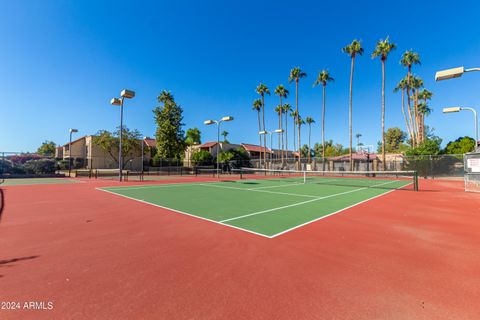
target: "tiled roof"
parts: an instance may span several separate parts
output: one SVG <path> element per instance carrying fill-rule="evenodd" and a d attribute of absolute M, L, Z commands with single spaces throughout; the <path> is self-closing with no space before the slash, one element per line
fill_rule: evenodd
<path fill-rule="evenodd" d="M 144 141 L 145 145 L 149 147 L 156 147 L 156 140 L 151 138 L 145 138 Z"/>
<path fill-rule="evenodd" d="M 216 142 L 207 142 L 198 146 L 200 148 L 210 148 L 216 145 L 218 143 Z"/>
<path fill-rule="evenodd" d="M 252 152 L 264 152 L 266 149 L 266 153 L 272 153 L 270 149 L 268 148 L 264 149 L 266 148 L 257 145 L 247 144 L 243 144 L 242 142 L 241 146 L 247 151 Z"/>

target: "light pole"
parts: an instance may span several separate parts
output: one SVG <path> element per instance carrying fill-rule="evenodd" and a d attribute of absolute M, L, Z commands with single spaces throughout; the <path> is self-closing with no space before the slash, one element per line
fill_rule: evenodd
<path fill-rule="evenodd" d="M 122 90 L 120 94 L 121 98 L 112 98 L 110 102 L 111 104 L 116 106 L 120 106 L 120 124 L 119 145 L 119 180 L 121 183 L 122 179 L 122 173 L 123 157 L 122 150 L 123 128 L 123 108 L 124 100 L 125 98 L 130 99 L 134 97 L 135 97 L 135 92 L 130 90 L 126 89 Z"/>
<path fill-rule="evenodd" d="M 281 133 L 285 131 L 281 129 L 277 129 L 275 130 L 270 132 L 268 131 L 260 131 L 259 134 L 262 135 L 269 134 L 270 136 L 270 165 L 272 168 L 272 162 L 273 154 L 273 134 L 276 133 L 280 134 Z"/>
<path fill-rule="evenodd" d="M 231 116 L 225 116 L 218 120 L 208 120 L 204 121 L 205 126 L 206 125 L 210 125 L 215 124 L 217 125 L 217 152 L 216 156 L 217 170 L 217 178 L 219 178 L 219 153 L 220 143 L 219 139 L 220 133 L 220 126 L 221 122 L 225 122 L 234 120 L 235 119 Z"/>
<path fill-rule="evenodd" d="M 69 129 L 70 136 L 69 141 L 69 177 L 71 177 L 71 165 L 72 159 L 71 154 L 72 154 L 71 150 L 72 136 L 73 133 L 77 133 L 79 131 L 76 129 Z"/>
<path fill-rule="evenodd" d="M 480 68 L 471 68 L 465 69 L 462 65 L 462 67 L 453 68 L 439 71 L 435 73 L 435 81 L 439 81 L 451 79 L 460 77 L 465 73 L 467 72 L 480 71 Z"/>
<path fill-rule="evenodd" d="M 451 113 L 458 112 L 464 110 L 470 111 L 473 113 L 474 117 L 475 138 L 475 148 L 477 148 L 478 142 L 478 120 L 476 110 L 472 108 L 464 107 L 452 107 L 448 108 L 444 108 L 443 110 L 443 113 Z"/>

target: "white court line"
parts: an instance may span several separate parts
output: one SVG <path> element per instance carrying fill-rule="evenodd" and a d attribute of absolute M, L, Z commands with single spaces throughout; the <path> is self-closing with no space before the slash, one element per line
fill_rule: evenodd
<path fill-rule="evenodd" d="M 101 188 L 94 188 L 97 190 L 112 194 L 118 196 L 133 200 L 149 205 L 157 207 L 168 210 L 185 215 L 199 219 L 211 222 L 222 225 L 223 226 L 230 227 L 239 230 L 254 234 L 260 236 L 268 238 L 270 238 L 271 237 L 254 231 L 222 223 L 221 221 L 217 221 L 206 218 L 196 215 L 188 213 L 178 210 L 164 206 L 163 206 L 142 200 L 127 196 L 107 190 L 105 190 Z"/>
<path fill-rule="evenodd" d="M 106 189 L 121 190 L 125 190 L 140 189 L 149 188 L 156 187 L 154 188 L 167 187 L 174 187 L 189 186 L 193 186 L 201 184 L 198 182 L 191 182 L 189 183 L 172 183 L 152 184 L 144 185 L 122 186 L 102 187 L 102 190 Z M 207 181 L 203 182 L 200 182 L 204 184 L 209 183 L 218 183 L 221 181 Z"/>
<path fill-rule="evenodd" d="M 248 217 L 265 213 L 269 212 L 276 211 L 287 208 L 302 205 L 308 203 L 325 199 L 351 193 L 356 192 L 367 189 L 373 187 L 389 184 L 398 181 L 389 181 L 391 182 L 387 182 L 380 184 L 374 185 L 369 187 L 365 187 L 348 191 L 339 193 L 337 193 L 327 196 L 322 197 L 318 197 L 314 199 L 309 200 L 293 204 L 279 207 L 265 210 L 252 213 L 223 220 L 219 221 L 223 223 L 226 222 L 236 220 Z"/>
<path fill-rule="evenodd" d="M 230 189 L 244 191 L 258 192 L 263 193 L 267 193 L 285 195 L 302 197 L 317 198 L 318 198 L 318 196 L 306 195 L 301 194 L 297 194 L 281 192 L 270 191 L 266 190 L 262 190 L 246 188 L 240 188 L 228 186 L 215 185 L 211 184 L 212 185 L 204 184 L 200 184 L 198 185 L 210 187 L 214 187 L 226 189 Z"/>

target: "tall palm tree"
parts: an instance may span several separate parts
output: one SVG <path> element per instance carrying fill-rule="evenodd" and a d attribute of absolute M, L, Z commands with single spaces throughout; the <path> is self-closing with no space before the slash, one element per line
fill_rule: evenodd
<path fill-rule="evenodd" d="M 351 57 L 350 83 L 349 96 L 349 150 L 350 166 L 350 170 L 353 171 L 353 164 L 352 141 L 352 109 L 353 79 L 354 73 L 355 57 L 358 55 L 362 55 L 364 51 L 359 40 L 355 39 L 349 44 L 343 48 L 342 47 L 342 51 L 347 54 Z"/>
<path fill-rule="evenodd" d="M 415 147 L 416 138 L 415 134 L 415 130 L 413 121 L 410 92 L 411 87 L 410 86 L 411 82 L 410 81 L 412 66 L 416 64 L 421 64 L 420 58 L 419 54 L 410 49 L 403 53 L 400 62 L 401 65 L 407 68 L 406 90 L 407 96 L 408 112 L 410 120 L 413 137 L 412 140 L 412 146 Z"/>
<path fill-rule="evenodd" d="M 357 146 L 361 145 L 360 144 L 360 139 L 362 136 L 362 134 L 358 133 L 354 136 L 356 136 L 357 142 Z"/>
<path fill-rule="evenodd" d="M 278 127 L 281 131 L 282 129 L 282 119 L 283 109 L 282 105 L 279 104 L 274 110 L 277 113 L 278 117 Z M 278 134 L 278 147 L 281 151 L 281 160 L 283 164 L 283 151 L 281 144 L 280 135 L 280 134 Z M 282 133 L 283 135 L 283 130 Z M 282 140 L 283 142 L 283 139 Z"/>
<path fill-rule="evenodd" d="M 278 85 L 274 92 L 275 95 L 279 96 L 280 100 L 279 121 L 279 129 L 283 130 L 283 123 L 282 119 L 283 109 L 283 98 L 287 98 L 289 94 L 289 91 L 282 85 Z M 284 147 L 284 134 L 282 130 L 281 135 L 278 136 L 279 142 L 279 148 L 280 146 L 280 138 L 281 140 L 281 147 L 282 153 L 281 151 L 282 164 L 284 161 L 284 152 L 285 154 Z"/>
<path fill-rule="evenodd" d="M 262 117 L 263 129 L 260 131 L 265 131 L 265 113 L 264 111 L 265 107 L 265 103 L 264 99 L 265 95 L 266 94 L 270 95 L 270 91 L 268 87 L 261 83 L 256 87 L 256 92 L 261 96 L 262 106 Z M 263 134 L 263 138 L 264 146 L 263 150 L 264 160 L 264 164 L 266 167 L 266 134 Z"/>
<path fill-rule="evenodd" d="M 325 142 L 324 138 L 325 124 L 326 99 L 326 86 L 328 82 L 334 81 L 334 78 L 331 77 L 328 70 L 322 70 L 318 75 L 318 76 L 316 80 L 313 85 L 314 87 L 320 84 L 322 84 L 323 88 L 322 105 L 322 157 L 324 160 L 325 156 Z"/>
<path fill-rule="evenodd" d="M 229 133 L 230 132 L 223 130 L 225 131 L 222 131 L 221 135 L 222 135 L 224 139 L 224 143 L 227 143 L 227 137 Z"/>
<path fill-rule="evenodd" d="M 293 137 L 293 152 L 295 153 L 297 149 L 296 146 L 296 131 L 298 120 L 297 116 L 298 114 L 299 113 L 294 110 L 292 112 L 291 110 L 290 117 L 294 118 L 293 119 L 294 124 Z M 295 154 L 294 157 L 295 159 Z"/>
<path fill-rule="evenodd" d="M 386 77 L 385 70 L 385 63 L 390 52 L 396 48 L 395 44 L 390 42 L 388 37 L 384 40 L 380 40 L 378 41 L 374 50 L 372 54 L 372 58 L 380 57 L 382 64 L 382 167 L 384 171 L 386 169 L 386 165 L 385 160 L 386 160 L 385 153 L 385 75 Z"/>
<path fill-rule="evenodd" d="M 309 129 L 309 140 L 308 149 L 309 147 L 308 154 L 308 161 L 310 164 L 311 160 L 311 125 L 316 122 L 315 121 L 312 117 L 306 117 L 305 121 L 307 125 L 308 123 Z"/>
<path fill-rule="evenodd" d="M 409 135 L 411 142 L 412 147 L 414 144 L 413 139 L 414 139 L 411 126 L 411 122 L 407 116 L 405 109 L 405 92 L 408 86 L 407 83 L 407 79 L 406 77 L 402 79 L 401 79 L 397 85 L 394 89 L 394 92 L 397 92 L 401 90 L 402 94 L 402 105 L 401 103 L 402 109 L 402 114 L 403 114 L 406 126 L 406 129 Z M 411 114 L 410 112 L 409 115 Z"/>
<path fill-rule="evenodd" d="M 288 145 L 288 120 L 289 112 L 293 111 L 292 110 L 292 106 L 288 103 L 285 103 L 282 108 L 285 115 L 285 157 L 288 158 L 288 150 L 289 152 Z"/>
<path fill-rule="evenodd" d="M 259 143 L 260 149 L 262 146 L 262 137 L 258 132 L 262 131 L 260 116 L 260 112 L 262 108 L 262 103 L 261 99 L 255 99 L 252 106 L 252 110 L 253 110 L 257 111 L 258 119 L 258 131 L 257 133 L 259 137 Z M 260 157 L 260 165 L 262 164 L 261 161 L 262 163 L 261 155 Z"/>
<path fill-rule="evenodd" d="M 434 94 L 426 89 L 424 89 L 419 92 L 418 93 L 418 99 L 423 100 L 423 102 L 418 104 L 418 109 L 420 120 L 420 129 L 419 131 L 421 142 L 424 142 L 425 138 L 425 128 L 424 123 L 425 115 L 429 115 L 432 111 L 432 109 L 428 107 L 427 101 L 431 99 L 433 95 Z"/>
<path fill-rule="evenodd" d="M 288 79 L 290 83 L 294 81 L 295 81 L 296 95 L 296 123 L 299 124 L 299 107 L 298 103 L 299 91 L 298 93 L 299 79 L 304 78 L 308 75 L 299 68 L 301 67 L 295 67 L 291 69 L 290 74 Z M 298 126 L 298 150 L 299 156 L 298 169 L 300 168 L 301 154 L 300 155 L 301 141 L 301 137 L 300 126 Z"/>
<path fill-rule="evenodd" d="M 419 101 L 418 94 L 420 90 L 423 86 L 423 80 L 420 78 L 416 76 L 412 75 L 410 78 L 410 82 L 409 86 L 412 91 L 413 101 L 414 129 L 414 130 L 416 137 L 416 142 L 415 140 L 416 145 L 420 144 L 422 141 L 421 142 L 420 127 L 420 115 L 418 111 L 418 103 Z"/>

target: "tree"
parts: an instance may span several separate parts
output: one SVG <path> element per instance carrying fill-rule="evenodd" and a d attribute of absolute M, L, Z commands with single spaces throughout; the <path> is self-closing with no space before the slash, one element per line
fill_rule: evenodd
<path fill-rule="evenodd" d="M 380 57 L 382 64 L 382 104 L 381 108 L 382 112 L 382 121 L 381 119 L 382 125 L 382 167 L 384 171 L 386 169 L 385 156 L 385 79 L 386 75 L 385 68 L 385 63 L 390 52 L 396 48 L 395 44 L 390 42 L 388 37 L 384 40 L 380 40 L 378 41 L 374 50 L 372 54 L 372 58 Z"/>
<path fill-rule="evenodd" d="M 463 154 L 474 151 L 476 146 L 475 145 L 475 141 L 473 138 L 466 136 L 462 137 L 460 137 L 457 139 L 453 141 L 448 142 L 444 151 L 447 154 Z"/>
<path fill-rule="evenodd" d="M 404 144 L 405 140 L 407 136 L 405 132 L 403 132 L 400 128 L 396 127 L 392 127 L 394 128 L 388 128 L 385 135 L 386 144 L 385 145 L 386 152 L 393 153 L 398 153 L 407 148 Z M 378 153 L 382 151 L 382 145 L 383 144 L 379 143 Z"/>
<path fill-rule="evenodd" d="M 317 80 L 313 83 L 314 87 L 320 84 L 322 84 L 323 89 L 322 102 L 322 143 L 323 147 L 322 150 L 325 150 L 324 143 L 325 143 L 324 139 L 325 123 L 326 99 L 326 86 L 328 82 L 334 81 L 334 78 L 331 77 L 328 71 L 329 70 L 322 70 L 318 75 Z M 323 159 L 326 155 L 322 153 L 322 154 Z"/>
<path fill-rule="evenodd" d="M 279 110 L 277 112 L 277 108 L 275 111 L 279 114 L 279 130 L 283 130 L 283 123 L 282 119 L 283 111 L 283 98 L 287 98 L 289 94 L 289 91 L 282 85 L 278 85 L 274 92 L 275 95 L 279 96 L 280 102 L 279 106 Z M 284 133 L 282 131 L 278 138 L 279 138 L 279 147 L 280 145 L 280 138 L 281 140 L 281 146 L 282 154 L 281 152 L 282 163 L 283 165 L 285 149 L 284 148 Z"/>
<path fill-rule="evenodd" d="M 223 136 L 224 140 L 223 142 L 225 143 L 229 143 L 227 139 L 228 133 L 229 135 L 229 132 L 224 130 L 221 134 Z"/>
<path fill-rule="evenodd" d="M 401 90 L 402 96 L 402 101 L 401 105 L 402 109 L 402 113 L 405 121 L 406 129 L 410 137 L 411 144 L 413 147 L 414 143 L 414 137 L 410 121 L 405 111 L 405 92 L 408 86 L 407 82 L 407 78 L 402 78 L 399 82 L 395 88 L 394 87 L 394 92 L 397 92 Z M 410 111 L 409 114 L 410 116 Z"/>
<path fill-rule="evenodd" d="M 418 99 L 423 100 L 423 102 L 419 103 L 417 107 L 418 108 L 419 118 L 419 123 L 420 125 L 419 130 L 420 142 L 422 142 L 425 138 L 425 116 L 426 116 L 430 115 L 433 110 L 429 107 L 427 102 L 433 97 L 433 93 L 427 90 L 428 89 L 424 89 L 418 92 Z"/>
<path fill-rule="evenodd" d="M 416 145 L 416 147 L 411 148 L 406 151 L 406 155 L 410 156 L 419 155 L 436 155 L 440 153 L 441 151 L 440 144 L 441 146 L 442 139 L 436 136 L 432 136 L 434 137 L 425 137 L 425 141 L 422 143 Z"/>
<path fill-rule="evenodd" d="M 360 139 L 362 136 L 362 134 L 358 133 L 354 136 L 356 136 L 357 142 L 357 146 L 359 146 L 364 145 L 360 143 Z"/>
<path fill-rule="evenodd" d="M 55 155 L 56 144 L 52 141 L 45 140 L 37 150 L 36 153 L 40 155 L 46 156 L 50 156 L 50 157 Z"/>
<path fill-rule="evenodd" d="M 304 144 L 301 149 L 301 153 L 303 158 L 307 158 L 309 159 L 313 156 L 314 156 L 313 150 L 306 144 Z"/>
<path fill-rule="evenodd" d="M 258 129 L 257 134 L 258 134 L 259 138 L 259 146 L 262 147 L 262 138 L 260 134 L 259 135 L 258 132 L 262 131 L 261 123 L 260 118 L 260 112 L 262 107 L 262 103 L 261 99 L 255 99 L 252 105 L 252 110 L 257 111 L 258 123 Z M 261 156 L 260 159 L 261 161 Z"/>
<path fill-rule="evenodd" d="M 264 99 L 266 94 L 270 96 L 270 91 L 268 87 L 261 83 L 257 86 L 256 91 L 261 97 L 262 107 L 262 122 L 263 126 L 261 131 L 265 131 L 265 111 L 264 113 L 265 107 L 265 103 Z M 263 147 L 264 161 L 264 165 L 266 165 L 266 136 L 264 133 L 263 138 L 263 143 L 264 149 Z"/>
<path fill-rule="evenodd" d="M 156 132 L 157 152 L 157 156 L 166 159 L 181 159 L 184 155 L 185 146 L 184 135 L 184 131 L 182 130 L 183 110 L 174 100 L 173 95 L 169 92 L 163 90 L 157 98 L 158 102 L 164 104 L 157 107 L 153 110 L 156 124 L 157 126 Z"/>
<path fill-rule="evenodd" d="M 355 57 L 358 55 L 362 55 L 364 51 L 359 40 L 354 39 L 350 44 L 341 49 L 342 51 L 347 54 L 351 57 L 350 83 L 349 96 L 349 146 L 350 166 L 350 170 L 353 171 L 353 163 L 352 140 L 352 113 L 353 81 L 354 71 Z"/>
<path fill-rule="evenodd" d="M 281 140 L 281 135 L 283 135 L 282 122 L 283 124 L 282 117 L 283 111 L 283 107 L 280 103 L 274 110 L 277 115 L 278 115 L 278 119 L 279 129 L 282 130 L 281 134 L 278 134 L 278 146 L 281 151 L 281 160 L 283 164 L 283 137 Z"/>
<path fill-rule="evenodd" d="M 311 160 L 311 128 L 311 124 L 315 123 L 315 120 L 311 117 L 306 117 L 305 121 L 307 125 L 308 123 L 309 129 L 309 136 L 308 151 L 309 149 L 308 156 L 308 161 L 310 164 Z"/>
<path fill-rule="evenodd" d="M 196 128 L 191 128 L 186 131 L 186 136 L 185 143 L 190 146 L 193 145 L 202 143 L 201 142 L 201 132 L 198 128 L 194 127 Z"/>
<path fill-rule="evenodd" d="M 412 146 L 415 147 L 416 138 L 415 133 L 411 106 L 410 87 L 411 82 L 410 81 L 412 66 L 416 64 L 421 65 L 419 54 L 411 50 L 407 50 L 402 56 L 400 62 L 401 65 L 407 68 L 406 88 L 408 108 L 408 113 L 411 126 L 412 136 Z"/>
<path fill-rule="evenodd" d="M 295 67 L 291 69 L 289 77 L 289 83 L 295 81 L 296 95 L 296 118 L 297 116 L 295 123 L 300 123 L 299 120 L 299 109 L 298 100 L 299 96 L 298 87 L 300 78 L 304 78 L 308 75 L 306 73 L 302 71 L 299 67 Z M 300 169 L 300 157 L 301 137 L 300 126 L 298 126 L 298 152 L 299 154 L 298 169 Z"/>
<path fill-rule="evenodd" d="M 209 152 L 205 150 L 195 150 L 192 154 L 191 159 L 194 165 L 211 165 L 213 162 L 213 157 L 210 152 Z"/>
<path fill-rule="evenodd" d="M 285 103 L 283 106 L 283 112 L 285 115 L 285 143 L 286 157 L 288 157 L 288 118 L 289 114 L 292 110 L 292 106 L 288 103 Z"/>
<path fill-rule="evenodd" d="M 297 112 L 293 110 L 293 111 L 290 112 L 290 116 L 293 120 L 294 129 L 293 130 L 293 151 L 295 152 L 297 151 L 296 144 L 296 134 L 297 116 Z"/>
<path fill-rule="evenodd" d="M 122 139 L 122 154 L 124 159 L 122 168 L 123 170 L 130 160 L 142 153 L 141 152 L 142 135 L 137 129 L 130 130 L 125 126 L 123 126 Z M 119 161 L 118 157 L 119 143 L 120 127 L 114 132 L 110 132 L 106 130 L 101 130 L 97 132 L 93 138 L 93 144 L 97 146 L 111 157 L 114 162 L 118 165 Z"/>

